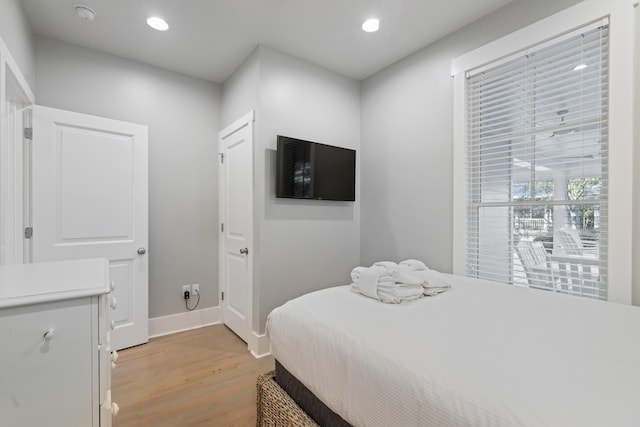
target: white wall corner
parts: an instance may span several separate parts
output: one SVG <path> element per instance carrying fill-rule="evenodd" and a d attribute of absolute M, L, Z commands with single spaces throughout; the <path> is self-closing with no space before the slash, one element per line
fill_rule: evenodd
<path fill-rule="evenodd" d="M 1 37 L 0 38 L 0 57 L 1 59 L 0 64 L 10 70 L 17 82 L 19 86 L 24 92 L 30 104 L 35 104 L 35 95 L 26 79 L 16 61 Z"/>
<path fill-rule="evenodd" d="M 149 319 L 149 337 L 152 338 L 171 334 L 190 330 L 212 325 L 221 323 L 221 311 L 219 306 L 199 310 L 154 318 Z"/>
<path fill-rule="evenodd" d="M 252 355 L 256 358 L 261 358 L 270 355 L 271 353 L 270 341 L 266 334 L 258 335 L 255 331 L 251 331 L 251 333 L 249 337 L 248 348 Z"/>

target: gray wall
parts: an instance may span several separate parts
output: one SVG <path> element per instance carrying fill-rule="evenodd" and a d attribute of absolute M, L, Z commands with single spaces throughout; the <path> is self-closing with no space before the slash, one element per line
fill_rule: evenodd
<path fill-rule="evenodd" d="M 274 308 L 292 298 L 322 288 L 348 283 L 350 270 L 359 263 L 360 222 L 359 191 L 356 196 L 357 202 L 342 202 L 277 199 L 275 195 L 275 161 L 276 135 L 280 134 L 358 150 L 359 160 L 360 134 L 360 91 L 358 82 L 270 48 L 260 45 L 224 85 L 223 94 L 223 125 L 227 125 L 251 109 L 256 111 L 254 151 L 255 215 L 256 229 L 254 282 L 253 331 L 263 333 L 267 314 Z"/>
<path fill-rule="evenodd" d="M 35 41 L 35 69 L 37 84 L 37 104 L 142 124 L 149 126 L 149 261 L 150 269 L 149 292 L 149 314 L 151 318 L 185 311 L 184 302 L 180 297 L 179 284 L 199 283 L 202 297 L 199 308 L 216 306 L 218 301 L 217 262 L 217 142 L 222 88 L 216 84 L 47 38 L 37 37 Z"/>
<path fill-rule="evenodd" d="M 257 117 L 258 112 L 260 97 L 259 89 L 260 85 L 259 62 L 259 48 L 256 48 L 243 62 L 224 83 L 222 90 L 221 123 L 221 129 L 225 128 L 236 120 L 253 110 Z"/>
<path fill-rule="evenodd" d="M 362 82 L 362 192 L 361 263 L 367 265 L 378 260 L 398 260 L 413 257 L 423 260 L 431 267 L 446 272 L 452 272 L 453 110 L 453 81 L 451 77 L 451 61 L 456 57 L 578 2 L 577 0 L 551 0 L 537 1 L 519 0 L 432 44 L 367 79 Z"/>
<path fill-rule="evenodd" d="M 266 317 L 269 312 L 289 299 L 320 289 L 350 283 L 350 271 L 360 262 L 360 193 L 356 189 L 356 202 L 347 202 L 277 199 L 275 193 L 276 134 L 284 135 L 357 150 L 357 162 L 360 154 L 360 87 L 359 82 L 266 47 L 260 47 L 260 94 L 261 104 L 258 136 L 260 149 L 257 153 L 255 175 L 264 178 L 256 188 L 257 206 L 262 206 L 260 229 L 259 328 L 254 318 L 254 330 L 264 331 Z M 357 185 L 359 185 L 359 167 L 357 163 Z"/>
<path fill-rule="evenodd" d="M 32 41 L 32 35 L 22 4 L 21 0 L 0 0 L 0 36 L 10 51 L 13 57 L 28 83 L 32 91 L 35 91 L 34 79 L 34 63 Z"/>

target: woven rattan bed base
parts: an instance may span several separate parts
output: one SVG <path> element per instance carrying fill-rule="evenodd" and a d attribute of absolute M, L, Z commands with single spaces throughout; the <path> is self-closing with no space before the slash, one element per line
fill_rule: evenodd
<path fill-rule="evenodd" d="M 290 426 L 301 427 L 319 427 L 293 400 L 275 381 L 275 371 L 271 371 L 258 377 L 257 382 L 257 427 L 286 427 Z"/>

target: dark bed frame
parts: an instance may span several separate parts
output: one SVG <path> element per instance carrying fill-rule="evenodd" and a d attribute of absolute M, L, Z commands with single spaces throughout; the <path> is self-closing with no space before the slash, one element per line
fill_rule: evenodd
<path fill-rule="evenodd" d="M 257 427 L 280 426 L 312 427 L 316 426 L 337 427 L 351 427 L 351 425 L 324 404 L 294 376 L 276 360 L 276 369 L 259 377 L 257 383 Z"/>

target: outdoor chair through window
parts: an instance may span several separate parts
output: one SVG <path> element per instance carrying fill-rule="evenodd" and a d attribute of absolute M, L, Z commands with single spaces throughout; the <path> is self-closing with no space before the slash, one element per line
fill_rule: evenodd
<path fill-rule="evenodd" d="M 529 287 L 554 291 L 569 294 L 596 298 L 606 296 L 601 294 L 605 291 L 600 279 L 599 262 L 596 258 L 586 258 L 579 256 L 567 256 L 549 255 L 541 242 L 520 241 L 516 246 L 516 251 L 526 275 Z"/>
<path fill-rule="evenodd" d="M 516 246 L 516 251 L 518 255 L 525 273 L 529 287 L 551 290 L 555 290 L 554 279 L 550 260 L 542 242 L 532 242 L 522 240 Z"/>

